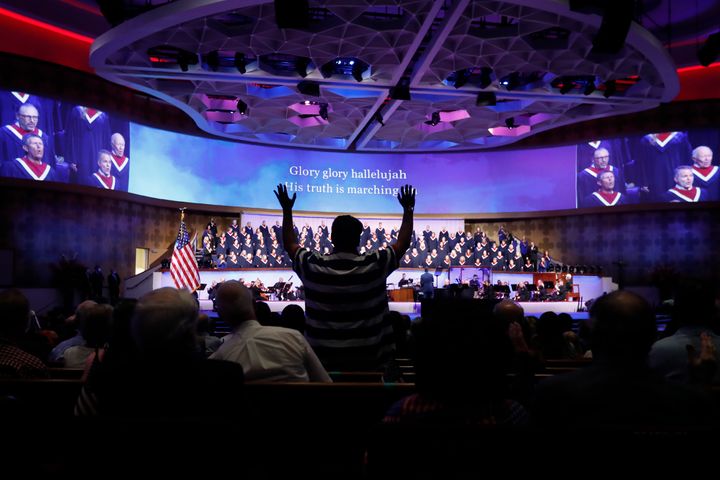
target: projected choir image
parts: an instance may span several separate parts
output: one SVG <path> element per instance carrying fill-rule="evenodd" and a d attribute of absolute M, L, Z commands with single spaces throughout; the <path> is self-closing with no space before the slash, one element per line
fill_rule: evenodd
<path fill-rule="evenodd" d="M 111 190 L 127 191 L 130 171 L 129 146 L 129 121 L 87 106 L 77 105 L 41 97 L 27 92 L 0 91 L 0 113 L 2 125 L 0 140 L 0 175 L 13 178 L 91 186 Z"/>

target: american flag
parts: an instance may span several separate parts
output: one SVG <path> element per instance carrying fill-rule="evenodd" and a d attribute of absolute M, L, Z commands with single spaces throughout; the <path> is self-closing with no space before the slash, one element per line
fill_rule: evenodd
<path fill-rule="evenodd" d="M 193 248 L 189 241 L 189 234 L 182 218 L 181 219 L 179 230 L 171 261 L 170 272 L 177 289 L 181 289 L 186 288 L 192 292 L 196 290 L 200 285 L 200 280 L 198 267 Z"/>

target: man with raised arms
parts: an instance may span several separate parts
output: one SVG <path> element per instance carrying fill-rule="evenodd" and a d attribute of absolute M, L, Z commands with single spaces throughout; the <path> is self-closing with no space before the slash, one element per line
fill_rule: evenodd
<path fill-rule="evenodd" d="M 389 311 L 386 290 L 386 282 L 388 275 L 398 268 L 398 259 L 408 249 L 413 225 L 413 215 L 415 203 L 415 191 L 409 184 L 401 188 L 397 198 L 403 209 L 403 216 L 397 242 L 389 248 L 364 255 L 358 255 L 358 245 L 363 226 L 357 218 L 347 215 L 340 215 L 333 221 L 331 235 L 334 248 L 332 255 L 318 255 L 305 248 L 300 248 L 290 229 L 285 227 L 293 224 L 292 211 L 296 198 L 296 194 L 289 198 L 286 186 L 279 184 L 275 193 L 283 211 L 283 232 L 286 249 L 293 261 L 293 270 L 297 273 L 305 288 L 306 314 L 307 319 L 306 336 L 326 368 L 330 370 L 371 370 L 382 369 L 392 360 L 395 348 L 392 325 L 385 315 Z"/>

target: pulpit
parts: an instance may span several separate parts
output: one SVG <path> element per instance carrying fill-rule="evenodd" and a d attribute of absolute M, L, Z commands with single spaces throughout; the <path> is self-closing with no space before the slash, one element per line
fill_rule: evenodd
<path fill-rule="evenodd" d="M 414 288 L 399 288 L 401 289 L 389 290 L 390 301 L 395 302 L 414 302 Z"/>

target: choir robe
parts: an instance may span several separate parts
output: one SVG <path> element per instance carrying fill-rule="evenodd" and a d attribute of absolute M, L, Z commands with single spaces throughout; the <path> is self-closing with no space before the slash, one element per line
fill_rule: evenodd
<path fill-rule="evenodd" d="M 240 263 L 244 259 L 240 257 L 239 257 L 234 261 L 230 258 L 226 259 L 226 268 L 243 268 Z"/>
<path fill-rule="evenodd" d="M 118 182 L 116 177 L 111 174 L 107 177 L 98 172 L 94 172 L 87 180 L 86 185 L 98 188 L 102 188 L 106 189 L 115 190 L 117 189 Z"/>
<path fill-rule="evenodd" d="M 598 190 L 598 175 L 603 171 L 592 166 L 584 169 L 577 176 L 577 198 L 579 203 L 594 192 Z M 615 174 L 615 190 L 624 193 L 625 191 L 625 179 L 621 170 L 616 167 L 609 165 L 607 169 L 611 171 Z"/>
<path fill-rule="evenodd" d="M 481 256 L 480 259 L 482 266 L 489 267 L 487 266 L 491 266 L 492 260 L 493 256 L 492 258 L 489 254 L 488 256 Z"/>
<path fill-rule="evenodd" d="M 28 104 L 32 104 L 38 111 L 39 117 L 37 127 L 49 136 L 54 145 L 55 133 L 62 130 L 62 122 L 59 121 L 59 112 L 57 107 L 58 101 L 23 92 L 0 91 L 0 125 L 5 125 L 15 123 L 17 119 L 16 115 L 20 106 Z"/>
<path fill-rule="evenodd" d="M 11 161 L 17 158 L 20 158 L 26 155 L 23 145 L 22 140 L 24 136 L 29 133 L 34 133 L 42 138 L 44 147 L 43 154 L 43 161 L 48 164 L 54 167 L 56 163 L 54 145 L 53 139 L 42 130 L 38 128 L 31 132 L 25 131 L 14 123 L 3 126 L 0 130 L 0 162 Z"/>
<path fill-rule="evenodd" d="M 260 224 L 259 229 L 264 239 L 269 239 L 270 235 L 269 227 L 266 225 L 261 225 Z"/>
<path fill-rule="evenodd" d="M 91 109 L 84 109 L 80 106 L 76 106 L 70 112 L 66 121 L 65 138 L 65 161 L 69 164 L 76 164 L 77 168 L 76 179 L 87 178 L 97 167 L 97 152 L 108 147 L 112 133 L 108 115 L 103 112 Z"/>
<path fill-rule="evenodd" d="M 579 170 L 582 171 L 584 165 L 591 164 L 593 159 L 595 150 L 599 148 L 603 148 L 607 150 L 609 155 L 609 164 L 622 169 L 630 160 L 630 153 L 627 144 L 627 140 L 623 138 L 608 140 L 598 140 L 582 143 L 577 145 L 577 155 Z"/>
<path fill-rule="evenodd" d="M 118 184 L 117 190 L 124 191 L 128 191 L 129 177 L 130 161 L 128 156 L 118 156 L 114 154 L 111 154 L 111 174 L 117 178 Z"/>
<path fill-rule="evenodd" d="M 698 187 L 694 187 L 689 190 L 673 187 L 665 192 L 665 193 L 661 199 L 666 202 L 695 202 L 706 201 L 707 197 L 702 189 Z"/>
<path fill-rule="evenodd" d="M 605 206 L 603 207 L 608 207 L 628 204 L 627 197 L 619 192 L 615 192 L 611 195 L 605 194 L 599 191 L 597 191 L 584 198 L 579 207 L 588 208 Z"/>
<path fill-rule="evenodd" d="M 39 181 L 57 181 L 54 170 L 49 164 L 43 162 L 40 166 L 33 166 L 35 165 L 24 157 L 22 158 L 17 158 L 13 161 L 3 162 L 0 176 L 11 178 L 25 179 Z"/>
<path fill-rule="evenodd" d="M 363 228 L 360 239 L 360 244 L 363 245 L 372 237 L 370 227 L 369 226 Z"/>
<path fill-rule="evenodd" d="M 646 186 L 650 189 L 649 200 L 662 200 L 668 188 L 673 186 L 674 170 L 677 166 L 691 164 L 692 148 L 685 132 L 670 132 L 661 134 L 650 134 L 634 140 L 630 145 L 631 151 L 635 160 L 633 167 L 633 174 L 627 176 L 639 186 Z"/>
<path fill-rule="evenodd" d="M 223 254 L 223 255 L 227 255 L 228 251 L 228 247 L 226 242 L 224 242 L 220 241 L 216 247 L 216 252 L 218 255 Z"/>
<path fill-rule="evenodd" d="M 322 226 L 322 225 L 318 227 L 318 232 L 323 239 L 327 239 L 329 236 L 329 230 L 327 226 Z"/>
<path fill-rule="evenodd" d="M 282 226 L 277 225 L 273 225 L 271 228 L 277 239 L 280 244 L 282 244 Z"/>
<path fill-rule="evenodd" d="M 522 271 L 521 266 L 518 264 L 516 263 L 511 267 L 509 263 L 508 265 L 507 263 L 506 268 L 507 271 L 518 272 Z"/>
<path fill-rule="evenodd" d="M 413 267 L 415 268 L 419 267 L 422 261 L 420 255 L 412 255 L 411 253 L 411 258 L 413 263 Z"/>
<path fill-rule="evenodd" d="M 414 268 L 415 266 L 413 261 L 411 257 L 407 259 L 404 257 L 403 258 L 400 262 L 400 268 Z"/>
<path fill-rule="evenodd" d="M 694 181 L 693 186 L 701 188 L 706 196 L 704 200 L 715 201 L 720 200 L 720 167 L 712 165 L 710 167 L 704 168 L 700 168 L 693 166 Z"/>

